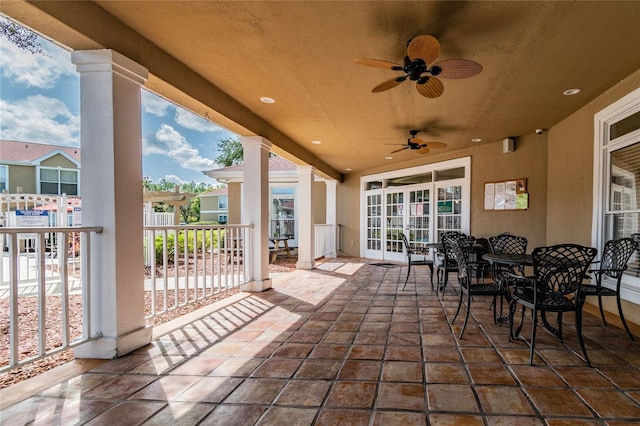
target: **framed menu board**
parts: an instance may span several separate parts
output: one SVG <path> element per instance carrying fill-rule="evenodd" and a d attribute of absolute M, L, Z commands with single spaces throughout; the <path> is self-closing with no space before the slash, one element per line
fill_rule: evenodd
<path fill-rule="evenodd" d="M 520 178 L 511 180 L 488 182 L 484 183 L 484 210 L 524 210 L 528 209 L 527 178 Z"/>

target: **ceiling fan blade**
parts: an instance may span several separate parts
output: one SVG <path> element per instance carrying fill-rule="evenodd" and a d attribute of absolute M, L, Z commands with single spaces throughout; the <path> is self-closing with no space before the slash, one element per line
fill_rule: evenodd
<path fill-rule="evenodd" d="M 409 58 L 414 59 L 420 58 L 427 64 L 433 63 L 440 54 L 440 44 L 433 36 L 427 35 L 423 35 L 413 38 L 408 46 L 407 51 Z"/>
<path fill-rule="evenodd" d="M 429 141 L 431 142 L 426 142 L 428 147 L 431 148 L 442 148 L 447 147 L 447 144 L 439 142 L 435 142 Z"/>
<path fill-rule="evenodd" d="M 429 148 L 427 147 L 422 147 L 415 151 L 419 154 L 425 154 L 429 153 Z"/>
<path fill-rule="evenodd" d="M 433 77 L 429 77 L 429 79 L 426 83 L 422 84 L 416 83 L 416 90 L 423 96 L 430 98 L 436 98 L 441 96 L 444 90 L 444 86 L 442 82 L 437 78 Z"/>
<path fill-rule="evenodd" d="M 372 89 L 372 93 L 377 93 L 385 91 L 393 88 L 397 86 L 402 83 L 405 79 L 401 79 L 399 82 L 397 78 L 392 78 L 378 85 Z"/>
<path fill-rule="evenodd" d="M 402 151 L 409 148 L 409 146 L 406 146 L 404 147 L 390 152 L 393 153 L 394 153 Z"/>
<path fill-rule="evenodd" d="M 413 137 L 413 138 L 408 139 L 409 143 L 413 143 L 418 145 L 422 145 L 426 143 L 423 139 L 419 138 L 417 138 Z"/>
<path fill-rule="evenodd" d="M 441 72 L 437 77 L 448 79 L 462 79 L 472 77 L 480 73 L 483 69 L 481 65 L 475 61 L 464 59 L 448 59 L 440 62 L 434 65 L 441 68 Z"/>
<path fill-rule="evenodd" d="M 393 62 L 383 60 L 364 58 L 357 58 L 353 61 L 358 64 L 373 67 L 391 69 L 394 67 L 402 67 L 401 65 Z"/>

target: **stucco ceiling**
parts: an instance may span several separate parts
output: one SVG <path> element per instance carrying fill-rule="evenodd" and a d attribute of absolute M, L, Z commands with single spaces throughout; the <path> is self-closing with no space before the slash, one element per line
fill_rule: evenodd
<path fill-rule="evenodd" d="M 640 2 L 557 2 L 483 1 L 463 2 L 343 1 L 161 2 L 99 1 L 95 3 L 126 26 L 225 93 L 231 101 L 203 101 L 206 107 L 225 114 L 229 121 L 222 123 L 240 134 L 277 134 L 272 141 L 301 158 L 317 159 L 320 167 L 346 174 L 348 168 L 358 171 L 414 159 L 420 155 L 408 150 L 393 154 L 393 160 L 384 159 L 396 147 L 388 144 L 405 143 L 411 129 L 420 129 L 422 139 L 447 143 L 447 148 L 431 150 L 424 158 L 473 145 L 472 138 L 482 138 L 482 143 L 497 143 L 507 136 L 515 137 L 550 128 L 640 67 Z M 371 88 L 395 75 L 394 71 L 356 65 L 352 59 L 364 57 L 402 62 L 408 40 L 423 33 L 435 36 L 441 43 L 440 60 L 465 57 L 483 65 L 483 73 L 465 80 L 444 80 L 444 94 L 432 100 L 419 95 L 410 81 L 382 93 L 371 93 Z M 124 28 L 100 19 L 74 25 L 101 46 L 121 50 L 130 49 L 107 31 L 122 33 Z M 246 119 L 245 113 L 235 113 L 234 101 L 262 120 Z M 66 38 L 73 49 L 89 46 L 71 37 Z M 581 94 L 563 97 L 564 89 L 582 88 Z M 70 15 L 79 4 L 63 2 Z M 259 97 L 275 98 L 275 104 L 263 104 Z M 144 62 L 144 54 L 132 59 Z M 52 7 L 33 2 L 39 8 Z M 64 23 L 73 26 L 73 17 Z M 27 12 L 20 16 L 29 21 Z"/>

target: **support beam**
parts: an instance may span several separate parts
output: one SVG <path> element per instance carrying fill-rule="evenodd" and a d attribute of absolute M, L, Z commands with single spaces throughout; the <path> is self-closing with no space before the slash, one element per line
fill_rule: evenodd
<path fill-rule="evenodd" d="M 337 257 L 337 180 L 325 180 L 326 188 L 326 224 L 333 225 L 327 242 L 327 253 L 324 257 L 333 258 Z"/>
<path fill-rule="evenodd" d="M 143 219 L 140 209 L 143 205 L 141 115 L 141 88 L 148 76 L 147 69 L 114 51 L 103 49 L 72 52 L 72 60 L 80 74 L 81 114 L 82 195 L 84 225 L 102 226 L 103 230 L 91 251 L 91 329 L 103 334 L 101 338 L 75 348 L 76 357 L 109 359 L 124 355 L 151 342 L 151 329 L 145 326 L 144 273 L 144 261 L 141 250 L 143 235 Z"/>

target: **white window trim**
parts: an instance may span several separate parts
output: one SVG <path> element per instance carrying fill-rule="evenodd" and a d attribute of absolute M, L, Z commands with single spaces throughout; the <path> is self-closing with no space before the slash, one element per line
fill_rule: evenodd
<path fill-rule="evenodd" d="M 6 165 L 2 164 L 1 166 L 0 164 L 0 169 L 4 170 L 4 174 L 6 179 L 5 182 L 5 189 L 8 191 L 10 187 L 9 182 L 9 169 L 8 165 Z"/>
<path fill-rule="evenodd" d="M 221 195 L 217 196 L 218 205 L 218 209 L 221 210 L 228 210 L 228 196 L 226 195 Z M 220 204 L 220 200 L 223 198 L 226 200 L 225 205 L 226 206 L 221 206 Z"/>
<path fill-rule="evenodd" d="M 36 166 L 36 193 L 41 195 L 41 184 L 42 182 L 40 178 L 41 174 L 41 169 L 54 170 L 58 171 L 58 195 L 63 195 L 60 192 L 60 171 L 71 171 L 76 173 L 77 177 L 77 194 L 71 196 L 81 196 L 80 177 L 80 170 L 76 168 L 51 167 L 47 166 Z"/>
<path fill-rule="evenodd" d="M 438 170 L 445 170 L 462 167 L 465 167 L 465 178 L 453 180 L 460 181 L 463 189 L 463 194 L 467 194 L 469 202 L 463 203 L 462 214 L 462 232 L 470 233 L 471 170 L 471 157 L 463 157 L 461 158 L 435 163 L 376 174 L 361 176 L 360 182 L 360 256 L 364 256 L 366 245 L 366 188 L 367 182 L 374 181 L 382 181 L 389 179 L 432 172 L 437 173 Z M 434 185 L 440 182 L 448 182 L 446 181 L 433 181 Z"/>
<path fill-rule="evenodd" d="M 603 248 L 606 238 L 604 226 L 604 219 L 609 198 L 608 172 L 609 156 L 611 151 L 636 143 L 640 140 L 640 128 L 609 142 L 609 133 L 610 125 L 640 111 L 640 87 L 602 110 L 594 115 L 594 146 L 593 197 L 592 238 L 592 247 Z M 627 282 L 623 279 L 621 286 L 621 298 L 640 305 L 640 286 Z M 608 287 L 612 287 L 612 283 L 602 283 Z"/>

